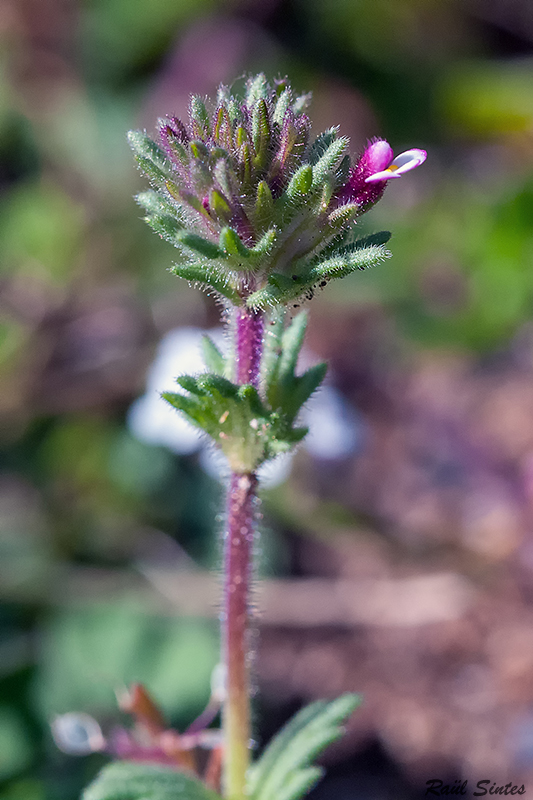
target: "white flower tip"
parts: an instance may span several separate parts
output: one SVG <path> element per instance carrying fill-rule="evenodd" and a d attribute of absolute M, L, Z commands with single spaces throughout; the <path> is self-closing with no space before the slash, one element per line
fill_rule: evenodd
<path fill-rule="evenodd" d="M 368 183 L 384 181 L 400 177 L 405 173 L 421 165 L 427 159 L 427 152 L 421 149 L 414 148 L 402 153 L 392 160 L 387 168 L 366 178 L 365 182 Z"/>

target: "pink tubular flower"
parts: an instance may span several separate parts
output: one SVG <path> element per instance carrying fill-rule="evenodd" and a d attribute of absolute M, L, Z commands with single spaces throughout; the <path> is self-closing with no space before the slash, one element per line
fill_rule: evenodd
<path fill-rule="evenodd" d="M 368 144 L 366 148 L 355 163 L 352 169 L 348 183 L 342 195 L 342 202 L 356 203 L 360 208 L 361 212 L 366 211 L 380 199 L 386 187 L 386 183 L 389 179 L 396 178 L 415 168 L 424 162 L 427 156 L 426 151 L 418 149 L 408 150 L 394 158 L 394 152 L 386 140 L 376 139 Z"/>

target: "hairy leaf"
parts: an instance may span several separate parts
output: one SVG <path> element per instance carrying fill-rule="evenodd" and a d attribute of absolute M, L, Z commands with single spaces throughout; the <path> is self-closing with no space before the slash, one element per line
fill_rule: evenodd
<path fill-rule="evenodd" d="M 191 98 L 190 107 L 190 115 L 194 133 L 199 137 L 206 139 L 211 135 L 210 120 L 203 100 L 198 96 L 193 95 Z"/>
<path fill-rule="evenodd" d="M 291 94 L 288 89 L 284 89 L 278 98 L 275 107 L 273 118 L 274 123 L 281 126 L 291 102 Z"/>
<path fill-rule="evenodd" d="M 326 375 L 328 367 L 324 361 L 310 368 L 300 376 L 295 377 L 292 389 L 287 394 L 283 402 L 283 410 L 288 419 L 293 420 L 297 415 L 304 404 L 309 400 L 311 396 L 321 385 Z"/>
<path fill-rule="evenodd" d="M 340 137 L 332 142 L 321 156 L 313 167 L 313 180 L 312 182 L 313 188 L 320 186 L 329 175 L 338 167 L 344 156 L 348 143 L 347 137 Z"/>
<path fill-rule="evenodd" d="M 196 262 L 175 263 L 170 270 L 176 275 L 192 283 L 194 283 L 206 289 L 212 289 L 236 304 L 239 304 L 240 299 L 238 294 L 231 284 L 227 275 L 222 270 L 209 266 L 207 262 L 200 261 Z"/>
<path fill-rule="evenodd" d="M 298 800 L 320 776 L 319 771 L 308 772 L 313 760 L 329 745 L 342 736 L 344 723 L 361 701 L 358 695 L 347 694 L 331 702 L 318 701 L 305 708 L 294 717 L 269 744 L 260 758 L 250 770 L 248 790 L 252 800 Z"/>
<path fill-rule="evenodd" d="M 138 164 L 148 177 L 160 184 L 164 185 L 165 181 L 174 177 L 174 171 L 171 163 L 163 150 L 142 131 L 131 131 L 127 134 L 130 145 L 134 152 Z"/>
<path fill-rule="evenodd" d="M 310 148 L 308 160 L 311 165 L 314 166 L 329 147 L 337 138 L 338 132 L 337 127 L 333 127 L 318 135 Z"/>
<path fill-rule="evenodd" d="M 287 198 L 291 201 L 302 201 L 309 192 L 313 182 L 313 168 L 307 164 L 299 168 L 293 176 L 287 188 Z"/>
<path fill-rule="evenodd" d="M 143 764 L 135 762 L 115 762 L 104 768 L 93 782 L 84 791 L 82 800 L 221 800 L 220 796 L 195 779 L 173 769 L 157 765 Z"/>
<path fill-rule="evenodd" d="M 236 231 L 230 227 L 224 227 L 220 233 L 220 247 L 223 251 L 225 255 L 231 255 L 238 256 L 242 258 L 248 258 L 250 252 L 248 248 L 244 245 Z"/>
<path fill-rule="evenodd" d="M 225 252 L 214 243 L 196 234 L 184 231 L 179 234 L 179 241 L 189 249 L 195 252 L 195 254 L 211 259 L 225 258 L 226 256 Z"/>

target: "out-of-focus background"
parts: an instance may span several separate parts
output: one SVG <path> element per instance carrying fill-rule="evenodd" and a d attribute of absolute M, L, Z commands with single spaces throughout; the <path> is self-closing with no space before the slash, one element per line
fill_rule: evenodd
<path fill-rule="evenodd" d="M 192 359 L 198 330 L 218 325 L 216 304 L 167 272 L 174 253 L 143 224 L 132 196 L 142 186 L 124 137 L 130 127 L 154 130 L 157 115 L 186 112 L 188 93 L 213 94 L 218 84 L 261 69 L 271 78 L 288 74 L 297 90 L 313 90 L 315 132 L 338 122 L 356 152 L 376 133 L 389 139 L 396 152 L 414 146 L 428 149 L 428 163 L 389 187 L 384 199 L 361 223 L 362 230 L 392 229 L 392 261 L 330 287 L 312 302 L 307 358 L 330 360 L 329 386 L 308 409 L 315 436 L 271 480 L 263 495 L 261 619 L 257 658 L 257 740 L 260 747 L 303 702 L 358 689 L 365 699 L 344 740 L 325 756 L 330 776 L 312 795 L 315 800 L 399 800 L 420 797 L 427 779 L 514 782 L 533 792 L 533 9 L 529 0 L 28 0 L 0 0 L 0 600 L 0 800 L 74 800 L 105 759 L 99 756 L 72 758 L 56 749 L 48 728 L 54 715 L 73 710 L 91 713 L 108 732 L 119 720 L 114 691 L 134 679 L 146 683 L 174 725 L 182 728 L 202 709 L 218 654 L 216 591 L 222 490 L 209 452 L 164 416 L 155 390 Z"/>

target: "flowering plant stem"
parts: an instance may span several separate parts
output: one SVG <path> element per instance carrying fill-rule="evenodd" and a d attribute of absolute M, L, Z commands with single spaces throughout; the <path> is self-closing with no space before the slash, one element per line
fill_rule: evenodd
<path fill-rule="evenodd" d="M 223 625 L 223 657 L 227 673 L 227 694 L 223 712 L 225 751 L 225 768 L 224 781 L 226 797 L 230 800 L 242 800 L 245 796 L 246 773 L 250 762 L 251 725 L 250 720 L 250 650 L 250 587 L 252 575 L 257 477 L 255 472 L 233 473 L 229 482 L 227 505 L 227 521 L 224 543 L 224 602 Z M 263 346 L 263 314 L 237 308 L 235 324 L 236 374 L 238 384 L 252 383 L 257 389 Z"/>
<path fill-rule="evenodd" d="M 390 255 L 384 247 L 390 236 L 388 231 L 360 238 L 354 228 L 356 219 L 380 199 L 388 183 L 423 163 L 427 153 L 415 148 L 396 157 L 387 141 L 374 138 L 353 162 L 348 152 L 348 140 L 331 127 L 310 142 L 309 95 L 294 96 L 287 80 L 277 80 L 272 86 L 262 73 L 247 80 L 243 98 L 222 85 L 213 103 L 192 95 L 187 124 L 173 116 L 159 121 L 159 143 L 140 130 L 128 134 L 138 164 L 152 184 L 136 197 L 151 227 L 178 250 L 173 273 L 218 297 L 230 316 L 234 346 L 231 355 L 224 354 L 208 336 L 203 340 L 204 371 L 177 377 L 178 392 L 163 392 L 163 398 L 195 426 L 206 433 L 227 458 L 230 471 L 224 540 L 222 646 L 226 677 L 223 710 L 223 795 L 214 794 L 211 787 L 220 788 L 207 771 L 203 785 L 198 781 L 169 795 L 160 787 L 185 786 L 182 778 L 151 767 L 140 782 L 139 772 L 132 773 L 130 800 L 154 800 L 178 796 L 193 800 L 300 800 L 320 778 L 323 770 L 312 763 L 321 750 L 342 735 L 342 724 L 359 702 L 353 694 L 329 703 L 318 701 L 302 711 L 250 766 L 250 719 L 252 635 L 251 607 L 258 467 L 295 448 L 308 432 L 299 422 L 300 412 L 325 377 L 327 364 L 316 364 L 300 374 L 298 364 L 308 317 L 300 312 L 290 321 L 284 311 L 300 307 L 331 281 L 378 264 Z M 126 794 L 115 791 L 122 778 L 120 767 L 109 771 L 89 789 L 84 800 L 125 800 Z M 167 760 L 183 765 L 182 747 L 170 757 L 168 731 L 163 731 L 152 747 Z M 206 743 L 213 731 L 195 731 Z M 264 319 L 268 315 L 268 336 L 264 336 Z"/>

